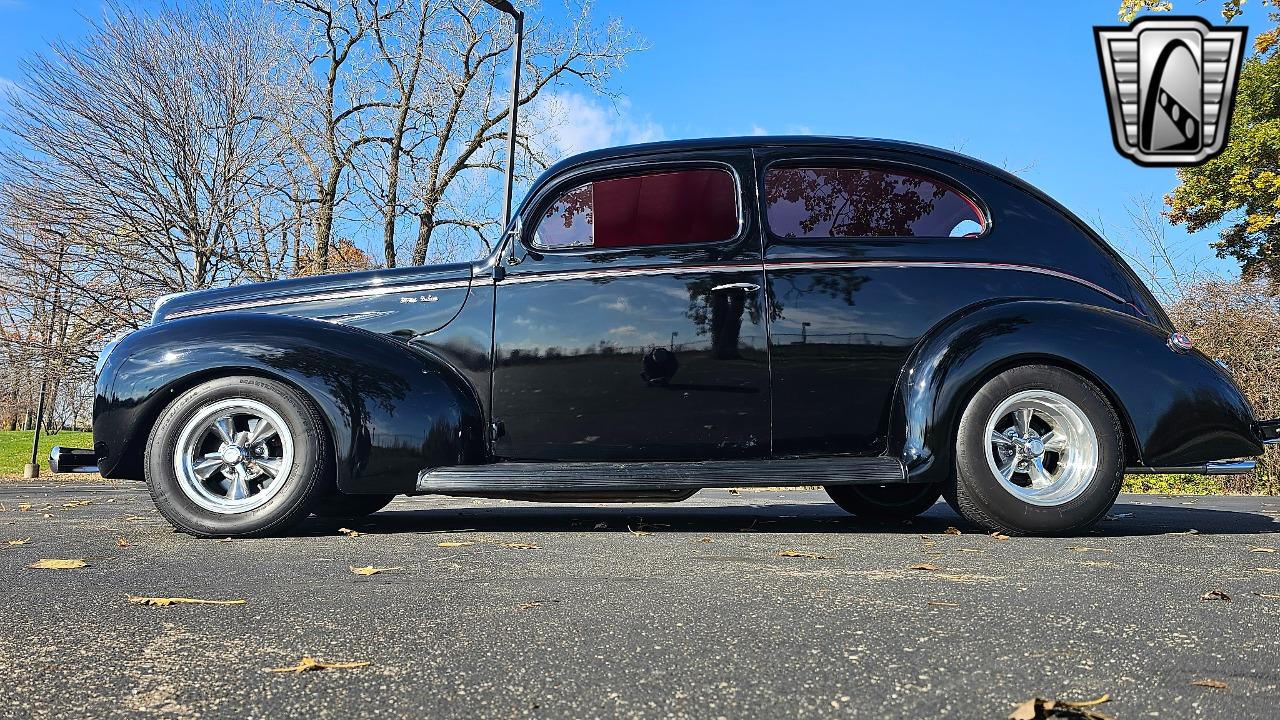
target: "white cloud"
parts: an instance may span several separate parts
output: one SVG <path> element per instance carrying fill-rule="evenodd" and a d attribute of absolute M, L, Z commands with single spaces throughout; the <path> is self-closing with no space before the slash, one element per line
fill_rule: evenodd
<path fill-rule="evenodd" d="M 569 92 L 553 94 L 546 99 L 546 108 L 557 120 L 548 132 L 547 144 L 564 156 L 611 146 L 648 142 L 666 139 L 663 127 L 647 116 L 639 117 L 632 113 L 630 102 L 624 98 L 613 105 L 598 101 L 578 93 Z"/>
<path fill-rule="evenodd" d="M 767 129 L 759 125 L 753 124 L 749 134 L 753 136 L 766 136 L 770 134 Z"/>

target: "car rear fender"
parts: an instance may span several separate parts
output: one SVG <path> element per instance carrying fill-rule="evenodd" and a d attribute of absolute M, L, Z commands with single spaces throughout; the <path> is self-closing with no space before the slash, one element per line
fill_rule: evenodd
<path fill-rule="evenodd" d="M 1261 454 L 1262 447 L 1253 428 L 1252 409 L 1226 371 L 1197 351 L 1181 352 L 1171 348 L 1167 331 L 1127 314 L 1091 305 L 1058 301 L 1022 300 L 978 305 L 953 315 L 930 332 L 916 345 L 898 380 L 891 409 L 887 454 L 901 458 L 911 477 L 945 480 L 950 476 L 956 426 L 969 398 L 990 378 L 1009 367 L 1030 364 L 1058 365 L 1088 378 L 1110 398 L 1126 429 L 1126 464 L 1156 467 L 1197 465 L 1215 460 Z"/>

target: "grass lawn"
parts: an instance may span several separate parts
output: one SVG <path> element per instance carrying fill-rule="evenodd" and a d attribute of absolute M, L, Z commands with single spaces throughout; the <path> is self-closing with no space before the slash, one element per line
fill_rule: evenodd
<path fill-rule="evenodd" d="M 21 475 L 25 464 L 29 462 L 33 431 L 0 431 L 0 475 Z M 77 448 L 92 448 L 92 434 L 87 432 L 61 431 L 54 434 L 42 432 L 37 461 L 41 467 L 42 473 L 48 472 L 48 458 L 51 448 L 56 445 Z"/>

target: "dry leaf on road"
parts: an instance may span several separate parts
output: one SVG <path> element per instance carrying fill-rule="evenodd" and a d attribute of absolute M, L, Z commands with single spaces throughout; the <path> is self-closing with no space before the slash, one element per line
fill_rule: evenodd
<path fill-rule="evenodd" d="M 642 530 L 632 529 L 630 525 L 627 525 L 627 530 L 632 534 L 636 536 L 648 536 L 653 534 L 647 531 Z"/>
<path fill-rule="evenodd" d="M 469 546 L 476 544 L 474 541 L 445 541 L 437 544 L 438 547 L 447 548 L 453 548 Z"/>
<path fill-rule="evenodd" d="M 788 549 L 784 549 L 775 554 L 779 557 L 790 557 L 816 559 L 831 559 L 830 557 L 811 552 Z"/>
<path fill-rule="evenodd" d="M 1111 720 L 1110 716 L 1091 710 L 1092 707 L 1108 702 L 1111 697 L 1105 694 L 1093 701 L 1076 702 L 1039 698 L 1033 698 L 1022 703 L 1008 716 L 1009 720 Z"/>
<path fill-rule="evenodd" d="M 907 570 L 930 571 L 938 571 L 942 569 L 935 565 L 928 563 L 918 563 L 908 567 Z"/>
<path fill-rule="evenodd" d="M 1228 602 L 1231 602 L 1231 597 L 1225 593 L 1219 590 L 1212 590 L 1201 596 L 1201 600 L 1220 600 Z"/>
<path fill-rule="evenodd" d="M 385 572 L 397 570 L 401 570 L 401 567 L 384 567 L 382 568 L 371 566 L 360 567 L 350 566 L 350 571 L 356 575 L 369 576 Z"/>
<path fill-rule="evenodd" d="M 1195 535 L 1200 533 L 1197 529 L 1190 529 L 1185 531 L 1164 533 L 1165 535 L 1174 536 Z"/>
<path fill-rule="evenodd" d="M 308 656 L 303 656 L 295 666 L 275 668 L 265 668 L 264 672 L 281 673 L 299 673 L 311 671 L 358 668 L 372 664 L 367 661 L 343 662 L 328 663 Z"/>
<path fill-rule="evenodd" d="M 1077 552 L 1096 552 L 1111 553 L 1113 550 L 1101 548 L 1082 546 L 1074 546 L 1069 548 L 1069 550 Z"/>
<path fill-rule="evenodd" d="M 1265 573 L 1271 573 L 1275 574 L 1280 573 L 1280 568 L 1274 568 L 1258 567 L 1253 570 Z"/>
<path fill-rule="evenodd" d="M 1280 599 L 1280 594 L 1269 594 L 1265 593 L 1255 592 L 1254 595 L 1262 598 L 1269 599 Z"/>
<path fill-rule="evenodd" d="M 77 569 L 87 567 L 86 561 L 82 559 L 41 559 L 27 566 L 30 568 L 35 569 Z"/>
<path fill-rule="evenodd" d="M 520 611 L 536 608 L 542 606 L 543 602 L 528 602 L 519 604 L 516 609 Z"/>
<path fill-rule="evenodd" d="M 1251 547 L 1249 552 L 1260 553 L 1276 553 L 1278 549 L 1271 547 L 1264 547 L 1261 546 L 1257 547 Z"/>
<path fill-rule="evenodd" d="M 92 500 L 81 500 L 77 501 L 73 501 L 64 503 L 62 505 L 63 508 L 74 508 L 83 507 L 88 505 L 92 503 Z"/>
<path fill-rule="evenodd" d="M 1216 689 L 1228 689 L 1228 684 L 1219 680 L 1209 679 L 1198 679 L 1200 680 L 1195 680 L 1190 683 L 1190 685 Z"/>
<path fill-rule="evenodd" d="M 958 607 L 961 606 L 957 603 L 943 601 L 931 600 L 926 603 L 931 606 L 952 607 Z"/>
<path fill-rule="evenodd" d="M 19 546 L 28 544 L 32 538 L 28 537 L 29 538 L 17 539 L 12 539 L 7 541 L 7 545 L 12 546 Z"/>
<path fill-rule="evenodd" d="M 540 549 L 538 545 L 530 543 L 518 542 L 513 542 L 511 543 L 503 543 L 502 546 L 507 548 L 523 550 Z"/>
<path fill-rule="evenodd" d="M 1003 541 L 1008 540 L 1011 538 L 1006 534 L 994 532 L 989 534 L 994 539 Z"/>
<path fill-rule="evenodd" d="M 123 537 L 119 537 L 116 543 L 118 547 L 123 548 L 130 547 L 131 543 Z"/>
<path fill-rule="evenodd" d="M 944 534 L 951 535 L 961 535 L 962 531 L 957 528 L 953 526 L 949 526 L 944 530 Z"/>
<path fill-rule="evenodd" d="M 136 604 L 160 607 L 166 607 L 177 604 L 222 605 L 241 605 L 247 602 L 243 599 L 221 600 L 214 600 L 178 597 L 147 597 L 127 595 L 128 602 Z"/>
<path fill-rule="evenodd" d="M 339 528 L 338 532 L 348 537 L 357 537 L 363 534 L 357 531 L 348 528 Z"/>

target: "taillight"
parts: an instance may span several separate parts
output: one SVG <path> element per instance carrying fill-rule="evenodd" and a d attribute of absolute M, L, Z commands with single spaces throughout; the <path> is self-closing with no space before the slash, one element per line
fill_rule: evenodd
<path fill-rule="evenodd" d="M 1194 345 L 1193 341 L 1187 336 L 1180 332 L 1176 332 L 1170 335 L 1167 343 L 1170 348 L 1179 353 L 1185 353 L 1193 349 Z"/>

